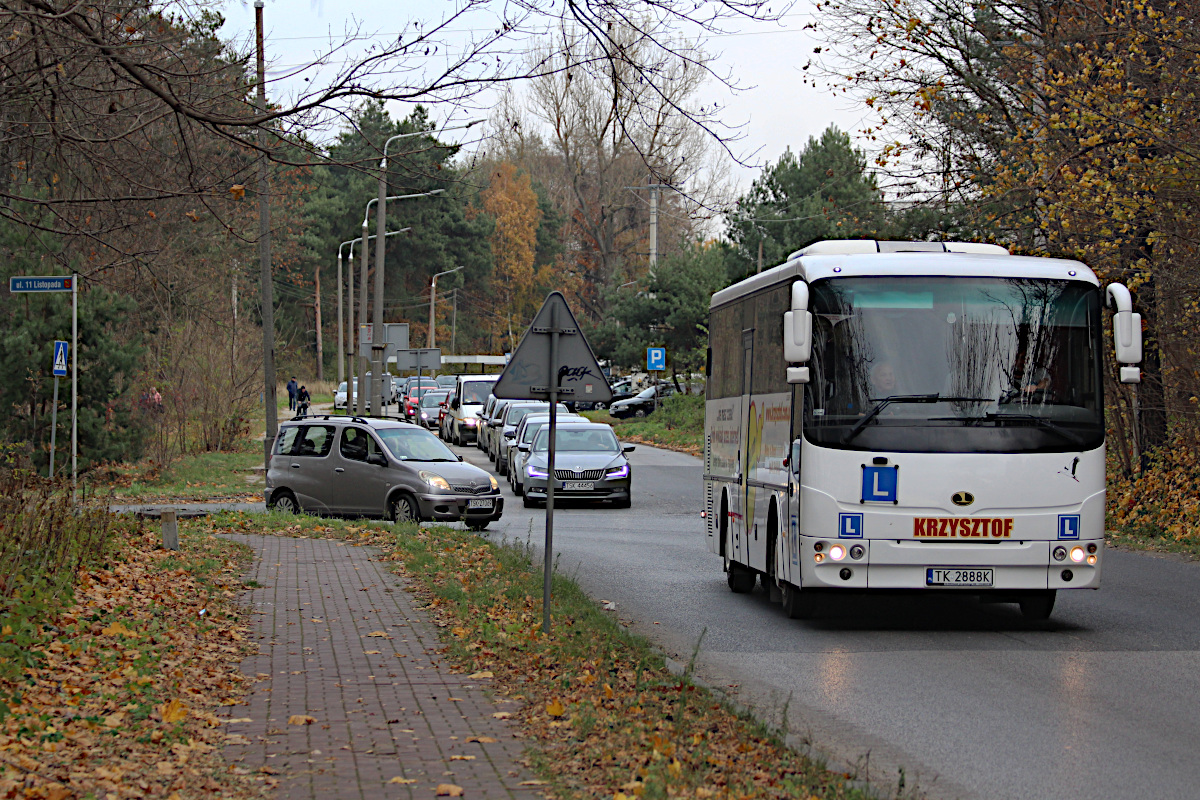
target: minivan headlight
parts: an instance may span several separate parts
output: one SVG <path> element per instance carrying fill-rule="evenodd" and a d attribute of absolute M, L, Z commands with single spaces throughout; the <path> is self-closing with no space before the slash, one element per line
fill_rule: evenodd
<path fill-rule="evenodd" d="M 441 476 L 435 473 L 421 469 L 418 474 L 420 478 L 432 487 L 444 490 L 450 490 L 448 482 Z"/>
<path fill-rule="evenodd" d="M 488 476 L 491 482 L 491 486 L 493 491 L 499 490 L 499 485 L 494 475 L 489 474 Z"/>

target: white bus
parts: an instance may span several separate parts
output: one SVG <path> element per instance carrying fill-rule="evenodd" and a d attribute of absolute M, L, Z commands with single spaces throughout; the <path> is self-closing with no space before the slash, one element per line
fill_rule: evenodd
<path fill-rule="evenodd" d="M 996 244 L 822 241 L 795 253 L 783 264 L 714 294 L 710 309 L 704 477 L 708 546 L 722 558 L 731 591 L 750 592 L 758 577 L 791 618 L 804 618 L 845 590 L 959 590 L 1019 604 L 1026 618 L 1048 618 L 1058 589 L 1098 587 L 1103 561 L 1105 470 L 1101 290 L 1096 274 L 1078 261 L 1013 256 Z M 1124 286 L 1114 283 L 1107 288 L 1122 382 L 1140 381 L 1141 321 Z"/>

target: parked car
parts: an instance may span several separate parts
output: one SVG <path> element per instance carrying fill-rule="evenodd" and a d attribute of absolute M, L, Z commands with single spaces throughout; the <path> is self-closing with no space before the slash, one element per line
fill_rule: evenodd
<path fill-rule="evenodd" d="M 507 452 L 515 435 L 516 427 L 524 417 L 531 413 L 544 411 L 548 413 L 550 406 L 548 402 L 530 401 L 516 401 L 508 407 L 500 424 L 496 429 L 496 434 L 491 438 L 492 444 L 491 456 L 500 475 L 504 476 L 507 472 L 508 463 Z M 563 414 L 569 413 L 565 405 L 560 402 L 557 406 L 558 413 Z"/>
<path fill-rule="evenodd" d="M 455 390 L 455 398 L 448 406 L 451 419 L 448 425 L 450 441 L 461 446 L 478 439 L 478 416 L 490 396 L 492 388 L 499 375 L 460 375 Z"/>
<path fill-rule="evenodd" d="M 506 474 L 513 492 L 518 495 L 522 494 L 522 473 L 525 461 L 526 453 L 518 449 L 520 444 L 531 445 L 537 432 L 549 424 L 549 413 L 536 412 L 525 416 L 517 427 L 507 449 Z M 556 417 L 556 425 L 568 422 L 589 422 L 588 418 L 575 414 L 560 414 Z"/>
<path fill-rule="evenodd" d="M 617 508 L 630 508 L 632 471 L 625 454 L 634 451 L 634 444 L 620 444 L 610 426 L 597 423 L 568 423 L 556 429 L 555 500 L 581 500 L 612 501 Z M 527 449 L 523 479 L 524 505 L 530 508 L 546 500 L 549 476 L 548 467 L 549 426 L 538 432 L 531 445 L 521 444 L 520 448 Z"/>
<path fill-rule="evenodd" d="M 675 394 L 674 387 L 669 384 L 660 384 L 646 388 L 633 397 L 613 402 L 609 408 L 609 413 L 615 418 L 644 417 L 655 411 L 657 403 Z"/>
<path fill-rule="evenodd" d="M 334 394 L 334 401 L 333 406 L 334 410 L 345 410 L 347 403 L 347 382 L 342 381 L 338 386 Z"/>
<path fill-rule="evenodd" d="M 420 396 L 414 422 L 432 430 L 437 430 L 438 416 L 439 411 L 449 394 L 448 390 L 429 390 Z"/>
<path fill-rule="evenodd" d="M 463 462 L 430 432 L 418 426 L 396 420 L 325 415 L 282 423 L 276 438 L 266 478 L 266 506 L 284 512 L 359 517 L 388 518 L 397 521 L 464 521 L 469 528 L 480 530 L 501 517 L 504 505 L 496 479 L 482 469 Z"/>

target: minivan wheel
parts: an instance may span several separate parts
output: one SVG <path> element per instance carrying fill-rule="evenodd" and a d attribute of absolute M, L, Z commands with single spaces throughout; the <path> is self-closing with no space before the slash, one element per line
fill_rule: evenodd
<path fill-rule="evenodd" d="M 300 507 L 295 497 L 290 491 L 282 490 L 273 495 L 271 504 L 271 508 L 285 514 L 296 514 L 300 513 Z"/>
<path fill-rule="evenodd" d="M 396 523 L 405 523 L 410 522 L 415 523 L 420 521 L 419 510 L 414 500 L 407 495 L 400 495 L 391 501 L 389 515 L 392 521 Z"/>

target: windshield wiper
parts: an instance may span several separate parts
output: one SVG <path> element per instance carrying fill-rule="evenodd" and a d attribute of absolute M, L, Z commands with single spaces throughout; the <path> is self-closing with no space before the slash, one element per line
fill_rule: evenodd
<path fill-rule="evenodd" d="M 944 396 L 935 393 L 927 395 L 896 395 L 883 398 L 841 439 L 843 444 L 849 443 L 853 439 L 885 408 L 892 403 L 924 403 L 947 402 L 989 402 L 991 398 L 966 397 L 954 396 Z"/>
<path fill-rule="evenodd" d="M 843 444 L 849 443 L 853 439 L 881 412 L 889 405 L 896 403 L 931 403 L 939 401 L 939 395 L 935 393 L 926 395 L 895 395 L 882 398 L 875 405 L 842 439 Z"/>

